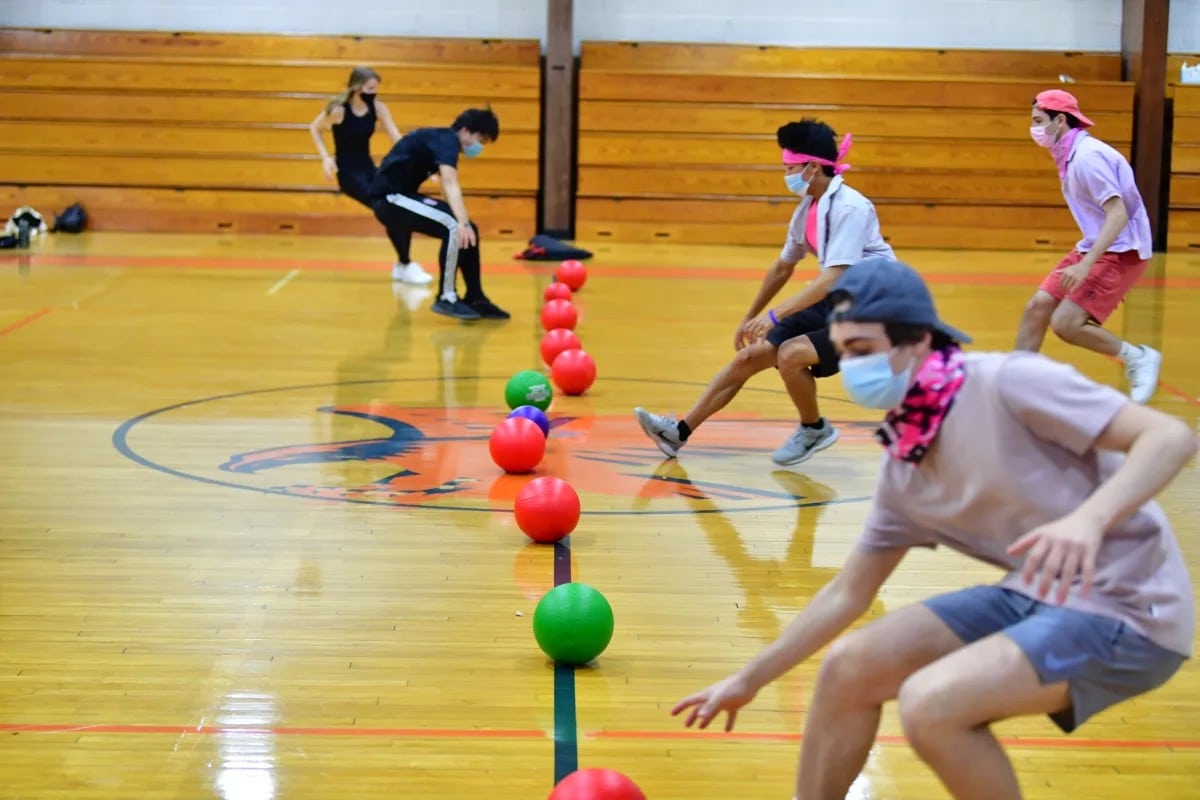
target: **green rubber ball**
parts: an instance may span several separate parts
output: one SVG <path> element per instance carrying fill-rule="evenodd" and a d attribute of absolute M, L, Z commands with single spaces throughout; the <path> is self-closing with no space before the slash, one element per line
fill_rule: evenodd
<path fill-rule="evenodd" d="M 585 664 L 597 658 L 610 643 L 614 630 L 614 616 L 609 602 L 599 591 L 586 584 L 572 582 L 559 585 L 547 592 L 538 603 L 533 616 L 533 632 L 538 645 L 547 656 L 559 663 L 575 666 Z"/>
<path fill-rule="evenodd" d="M 524 370 L 513 375 L 508 381 L 505 391 L 505 397 L 508 407 L 512 410 L 524 405 L 530 405 L 544 411 L 550 406 L 553 394 L 549 378 L 541 372 L 534 370 Z"/>

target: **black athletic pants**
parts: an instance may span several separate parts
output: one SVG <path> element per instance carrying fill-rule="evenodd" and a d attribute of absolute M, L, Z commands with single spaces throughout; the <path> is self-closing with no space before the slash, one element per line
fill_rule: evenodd
<path fill-rule="evenodd" d="M 485 298 L 481 284 L 480 250 L 478 229 L 471 223 L 476 235 L 476 246 L 460 249 L 457 237 L 458 223 L 450 206 L 443 201 L 414 193 L 410 194 L 395 194 L 374 198 L 373 209 L 377 218 L 387 229 L 390 236 L 401 231 L 421 233 L 441 240 L 438 298 L 452 301 L 458 298 L 456 290 L 456 273 L 461 270 L 466 287 L 465 301 L 469 303 Z"/>

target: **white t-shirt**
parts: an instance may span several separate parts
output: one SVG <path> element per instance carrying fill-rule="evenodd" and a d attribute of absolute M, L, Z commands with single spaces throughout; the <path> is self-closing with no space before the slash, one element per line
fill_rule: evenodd
<path fill-rule="evenodd" d="M 820 268 L 848 266 L 866 257 L 880 256 L 895 260 L 894 250 L 883 239 L 875 209 L 870 200 L 853 188 L 845 184 L 841 176 L 835 176 L 817 202 L 816 255 Z M 796 264 L 809 250 L 805 235 L 806 222 L 813 197 L 806 195 L 792 216 L 787 237 L 779 259 L 785 263 Z"/>

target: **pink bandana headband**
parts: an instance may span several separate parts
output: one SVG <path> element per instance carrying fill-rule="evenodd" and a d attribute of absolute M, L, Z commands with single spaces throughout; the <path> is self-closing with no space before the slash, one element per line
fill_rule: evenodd
<path fill-rule="evenodd" d="M 851 165 L 842 162 L 853 143 L 852 134 L 847 133 L 843 138 L 837 154 L 836 162 L 826 159 L 785 149 L 781 152 L 784 165 L 797 165 L 815 162 L 825 166 L 833 167 L 835 174 L 839 175 L 850 169 Z"/>

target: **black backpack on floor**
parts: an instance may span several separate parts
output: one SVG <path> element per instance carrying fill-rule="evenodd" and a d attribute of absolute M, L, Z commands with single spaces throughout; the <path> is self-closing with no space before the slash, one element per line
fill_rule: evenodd
<path fill-rule="evenodd" d="M 524 260 L 551 261 L 569 259 L 583 260 L 593 257 L 593 252 L 572 246 L 552 237 L 544 235 L 537 235 L 529 240 L 529 247 L 521 253 L 515 254 L 514 258 Z"/>
<path fill-rule="evenodd" d="M 56 216 L 52 232 L 78 233 L 84 230 L 87 224 L 87 216 L 85 210 L 79 203 L 75 203 Z"/>

